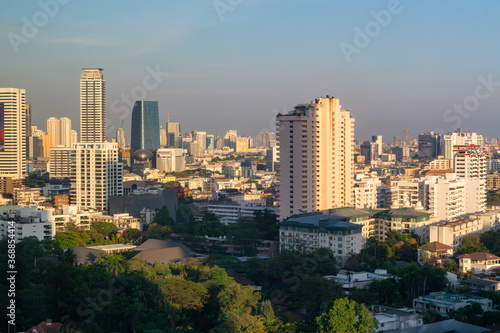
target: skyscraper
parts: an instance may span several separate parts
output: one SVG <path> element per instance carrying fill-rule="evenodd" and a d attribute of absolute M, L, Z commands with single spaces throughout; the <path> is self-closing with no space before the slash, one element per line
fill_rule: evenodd
<path fill-rule="evenodd" d="M 411 137 L 410 131 L 409 129 L 405 129 L 403 132 L 403 142 L 405 146 L 409 146 L 410 145 Z"/>
<path fill-rule="evenodd" d="M 334 208 L 354 205 L 353 188 L 354 156 L 353 152 L 354 134 L 354 119 L 347 110 L 342 110 L 338 99 L 327 96 L 324 98 L 319 98 L 307 104 L 298 105 L 286 115 L 278 114 L 277 119 L 280 157 L 279 214 L 281 220 L 294 214 L 310 212 Z"/>
<path fill-rule="evenodd" d="M 162 126 L 160 126 L 160 146 L 162 147 L 166 147 L 167 145 L 167 133 L 166 129 Z"/>
<path fill-rule="evenodd" d="M 12 186 L 18 183 L 20 184 L 25 176 L 26 170 L 26 97 L 25 89 L 11 88 L 0 88 L 0 193 L 12 193 Z"/>
<path fill-rule="evenodd" d="M 60 145 L 60 120 L 54 117 L 51 117 L 47 119 L 47 134 L 50 134 L 50 146 L 56 146 Z"/>
<path fill-rule="evenodd" d="M 84 68 L 81 76 L 80 85 L 80 134 L 82 143 L 93 142 L 106 142 L 105 129 L 105 82 L 101 68 Z"/>
<path fill-rule="evenodd" d="M 62 117 L 60 120 L 60 136 L 59 141 L 60 139 L 60 145 L 67 147 L 70 147 L 72 142 L 71 135 L 71 130 L 72 132 L 71 125 L 71 121 L 70 119 L 66 117 Z"/>
<path fill-rule="evenodd" d="M 116 137 L 116 141 L 120 150 L 124 150 L 126 146 L 126 141 L 124 129 L 120 128 L 117 130 Z"/>
<path fill-rule="evenodd" d="M 140 149 L 147 149 L 151 151 L 154 151 L 160 148 L 160 142 L 158 102 L 156 101 L 136 101 L 132 113 L 131 145 L 131 153 L 132 153 Z"/>

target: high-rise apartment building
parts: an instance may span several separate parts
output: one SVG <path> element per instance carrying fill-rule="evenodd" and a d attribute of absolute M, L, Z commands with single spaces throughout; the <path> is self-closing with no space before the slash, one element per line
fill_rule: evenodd
<path fill-rule="evenodd" d="M 167 133 L 166 129 L 162 126 L 160 126 L 160 146 L 163 147 L 167 147 Z"/>
<path fill-rule="evenodd" d="M 71 160 L 71 153 L 72 147 L 56 146 L 50 148 L 50 154 L 49 173 L 51 178 L 70 178 L 71 174 L 71 169 L 72 165 Z"/>
<path fill-rule="evenodd" d="M 49 146 L 48 148 L 58 146 L 70 147 L 73 142 L 72 136 L 71 121 L 68 117 L 63 117 L 59 119 L 54 117 L 47 118 L 47 133 L 49 136 L 47 142 Z"/>
<path fill-rule="evenodd" d="M 50 143 L 49 141 L 50 146 L 56 146 L 60 145 L 60 120 L 54 117 L 51 117 L 47 119 L 47 134 L 50 134 Z"/>
<path fill-rule="evenodd" d="M 382 155 L 383 151 L 383 147 L 382 136 L 380 135 L 373 135 L 372 138 L 371 142 L 375 143 L 376 144 L 377 154 L 378 156 Z"/>
<path fill-rule="evenodd" d="M 77 205 L 79 210 L 90 209 L 98 209 L 107 211 L 109 208 L 109 197 L 123 195 L 123 166 L 119 159 L 118 143 L 76 143 L 71 150 L 71 159 L 72 163 L 71 174 L 71 203 Z"/>
<path fill-rule="evenodd" d="M 0 88 L 0 193 L 12 193 L 13 185 L 21 183 L 25 177 L 26 169 L 26 109 L 25 105 L 26 101 L 26 94 L 25 89 L 11 88 Z"/>
<path fill-rule="evenodd" d="M 195 137 L 197 142 L 199 143 L 201 149 L 206 149 L 207 145 L 207 133 L 205 132 L 197 132 Z"/>
<path fill-rule="evenodd" d="M 66 147 L 71 147 L 72 141 L 71 135 L 72 137 L 71 121 L 70 119 L 66 117 L 62 117 L 61 119 L 60 117 L 60 142 L 59 144 Z"/>
<path fill-rule="evenodd" d="M 459 145 L 474 145 L 483 146 L 484 141 L 482 135 L 478 135 L 477 133 L 463 132 L 456 132 L 445 135 L 443 135 L 442 142 L 444 159 L 453 160 L 454 150 L 454 146 Z"/>
<path fill-rule="evenodd" d="M 485 210 L 486 206 L 486 176 L 487 172 L 486 165 L 486 155 L 484 151 L 484 148 L 479 145 L 469 144 L 471 145 L 454 145 L 454 171 L 458 178 L 459 177 L 468 180 L 470 185 L 466 188 L 467 204 L 466 208 L 468 212 L 481 212 Z"/>
<path fill-rule="evenodd" d="M 327 96 L 314 100 L 308 104 L 298 105 L 286 115 L 277 114 L 277 123 L 280 155 L 279 216 L 283 219 L 295 214 L 348 206 L 354 205 L 353 187 L 354 155 L 353 151 L 354 135 L 354 119 L 347 110 L 342 110 L 338 99 Z"/>
<path fill-rule="evenodd" d="M 119 149 L 124 150 L 126 145 L 125 134 L 123 128 L 119 128 L 117 131 L 116 136 L 116 140 Z"/>
<path fill-rule="evenodd" d="M 105 127 L 105 81 L 103 75 L 103 70 L 99 68 L 84 68 L 81 76 L 80 85 L 80 134 L 82 143 L 102 142 L 106 142 Z"/>
<path fill-rule="evenodd" d="M 160 142 L 158 102 L 156 101 L 136 101 L 132 113 L 131 147 L 131 153 L 135 152 L 136 150 L 143 149 L 154 151 L 160 148 Z"/>

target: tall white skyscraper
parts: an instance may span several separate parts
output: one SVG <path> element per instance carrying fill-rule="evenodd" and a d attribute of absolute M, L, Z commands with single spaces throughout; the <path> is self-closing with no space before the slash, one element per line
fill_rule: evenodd
<path fill-rule="evenodd" d="M 25 105 L 26 101 L 26 93 L 25 89 L 11 88 L 0 88 L 0 193 L 11 192 L 13 184 L 21 182 L 25 176 L 26 170 L 26 109 Z"/>
<path fill-rule="evenodd" d="M 92 208 L 104 210 L 109 210 L 108 201 L 110 196 L 123 195 L 123 166 L 118 157 L 118 143 L 76 143 L 71 150 L 71 203 L 76 204 L 79 210 Z"/>
<path fill-rule="evenodd" d="M 103 75 L 102 69 L 98 68 L 84 68 L 81 76 L 80 85 L 80 134 L 82 143 L 101 142 L 106 142 L 105 127 L 105 81 Z"/>
<path fill-rule="evenodd" d="M 354 205 L 353 189 L 354 157 L 353 151 L 354 133 L 354 119 L 347 110 L 342 110 L 338 99 L 328 97 L 320 98 L 307 104 L 299 105 L 287 114 L 278 114 L 277 119 L 280 156 L 279 189 L 279 210 L 280 220 L 296 214 Z"/>
<path fill-rule="evenodd" d="M 54 117 L 51 117 L 47 119 L 47 134 L 50 135 L 50 146 L 56 146 L 60 145 L 60 133 L 61 135 L 60 128 L 60 120 Z"/>
<path fill-rule="evenodd" d="M 67 147 L 71 147 L 72 140 L 71 137 L 71 121 L 70 119 L 66 117 L 62 117 L 60 120 L 60 145 Z"/>

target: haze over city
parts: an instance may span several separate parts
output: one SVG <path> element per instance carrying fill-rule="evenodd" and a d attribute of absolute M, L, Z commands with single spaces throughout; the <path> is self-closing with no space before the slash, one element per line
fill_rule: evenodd
<path fill-rule="evenodd" d="M 179 121 L 185 131 L 200 130 L 222 134 L 231 128 L 244 135 L 256 136 L 262 130 L 273 129 L 276 114 L 286 112 L 296 105 L 328 94 L 339 98 L 343 108 L 349 109 L 356 120 L 355 138 L 362 141 L 377 133 L 388 139 L 402 134 L 402 129 L 409 128 L 414 138 L 417 133 L 438 129 L 442 134 L 459 127 L 491 137 L 497 137 L 495 118 L 500 97 L 500 71 L 497 65 L 500 48 L 496 37 L 500 24 L 496 16 L 500 6 L 497 1 L 484 1 L 480 4 L 461 1 L 381 1 L 377 2 L 305 1 L 245 1 L 231 3 L 209 1 L 85 2 L 69 1 L 52 10 L 53 15 L 46 20 L 37 14 L 44 9 L 36 2 L 5 2 L 0 11 L 0 28 L 1 86 L 24 87 L 33 108 L 33 123 L 44 129 L 47 117 L 70 117 L 74 129 L 79 129 L 79 77 L 83 67 L 103 67 L 107 85 L 107 136 L 113 138 L 117 127 L 130 128 L 131 107 L 123 101 L 121 95 L 130 95 L 135 87 L 142 87 L 144 79 L 152 69 L 166 73 L 144 99 L 159 101 L 160 123 L 165 124 L 169 112 L 172 121 Z M 484 80 L 490 82 L 487 99 L 467 100 Z M 453 110 L 453 105 L 470 102 L 470 111 L 460 112 Z M 35 26 L 35 32 L 26 27 L 27 21 Z M 389 12 L 389 17 L 381 15 L 381 11 Z"/>

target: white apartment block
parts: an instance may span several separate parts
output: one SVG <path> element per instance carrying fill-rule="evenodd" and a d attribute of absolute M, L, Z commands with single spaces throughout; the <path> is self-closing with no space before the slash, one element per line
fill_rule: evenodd
<path fill-rule="evenodd" d="M 227 225 L 233 224 L 237 223 L 240 218 L 246 217 L 253 218 L 254 216 L 254 212 L 259 211 L 269 210 L 273 213 L 276 213 L 276 209 L 273 207 L 249 204 L 242 202 L 232 204 L 208 204 L 207 212 L 215 214 L 221 222 Z"/>
<path fill-rule="evenodd" d="M 380 185 L 381 187 L 381 182 L 379 178 L 373 175 L 368 176 L 361 174 L 357 174 L 354 183 L 354 194 L 355 208 L 362 208 L 373 209 L 377 208 L 377 201 L 378 195 L 377 190 Z"/>
<path fill-rule="evenodd" d="M 466 190 L 467 180 L 454 178 L 454 174 L 447 174 L 447 178 L 435 177 L 430 177 L 429 190 L 429 200 L 428 209 L 432 212 L 434 217 L 442 221 L 447 221 L 454 220 L 469 212 L 466 209 Z M 478 211 L 471 211 L 468 213 L 474 213 Z"/>
<path fill-rule="evenodd" d="M 417 181 L 392 181 L 390 186 L 380 186 L 377 190 L 378 196 L 376 205 L 380 208 L 407 208 L 412 207 L 425 210 L 430 211 L 436 220 L 447 221 L 456 219 L 468 214 L 473 214 L 485 211 L 486 199 L 482 180 L 458 178 L 455 173 L 448 173 L 444 177 L 438 176 L 428 176 Z"/>
<path fill-rule="evenodd" d="M 118 157 L 118 147 L 117 143 L 79 143 L 73 145 L 71 153 L 72 166 L 71 175 L 71 204 L 77 205 L 79 210 L 97 209 L 105 211 L 108 210 L 108 197 L 123 195 L 123 166 Z"/>
<path fill-rule="evenodd" d="M 26 93 L 25 89 L 11 88 L 0 88 L 0 113 L 3 123 L 1 128 L 4 133 L 4 142 L 0 147 L 0 179 L 10 178 L 13 179 L 23 179 L 26 172 Z"/>
<path fill-rule="evenodd" d="M 429 234 L 429 238 L 430 242 L 436 241 L 447 245 L 452 247 L 456 250 L 460 244 L 463 237 L 469 234 L 473 233 L 478 234 L 484 232 L 483 226 L 483 222 L 478 218 L 474 217 L 470 217 L 451 222 L 430 226 Z"/>
<path fill-rule="evenodd" d="M 486 158 L 484 148 L 479 145 L 458 145 L 454 146 L 454 171 L 457 176 L 462 178 L 468 180 L 468 184 L 466 188 L 467 193 L 466 210 L 468 213 L 475 212 L 481 212 L 485 210 L 486 204 Z"/>
<path fill-rule="evenodd" d="M 186 150 L 177 148 L 161 148 L 156 151 L 157 169 L 161 172 L 167 172 L 165 173 L 185 171 L 186 165 L 185 156 L 187 152 Z"/>
<path fill-rule="evenodd" d="M 485 180 L 487 171 L 486 168 L 486 156 L 484 152 L 484 148 L 478 145 L 464 145 L 458 146 L 454 146 L 454 171 L 458 177 L 468 179 L 476 179 Z"/>
<path fill-rule="evenodd" d="M 465 235 L 472 233 L 482 233 L 491 230 L 500 230 L 500 210 L 494 210 L 492 211 L 488 211 L 476 214 L 471 214 L 466 218 L 451 222 L 437 224 L 430 227 L 430 242 L 434 241 L 438 241 L 447 245 L 454 247 L 455 249 L 459 246 L 462 239 Z"/>
<path fill-rule="evenodd" d="M 106 142 L 105 127 L 105 81 L 103 76 L 102 69 L 96 68 L 84 68 L 81 75 L 80 86 L 80 127 L 81 143 Z"/>
<path fill-rule="evenodd" d="M 279 213 L 280 219 L 284 219 L 295 214 L 354 205 L 353 185 L 354 157 L 353 151 L 354 133 L 354 119 L 347 110 L 342 110 L 338 99 L 328 97 L 319 98 L 307 104 L 297 106 L 286 115 L 278 114 L 277 119 L 278 137 L 280 154 L 279 161 L 280 165 L 279 178 Z"/>
<path fill-rule="evenodd" d="M 71 162 L 71 148 L 60 145 L 61 146 L 50 147 L 49 173 L 51 178 L 69 178 L 71 174 L 72 163 Z"/>
<path fill-rule="evenodd" d="M 443 150 L 444 158 L 448 160 L 453 160 L 454 150 L 454 146 L 459 145 L 474 145 L 483 146 L 484 141 L 482 136 L 475 133 L 455 132 L 447 135 L 443 135 Z"/>
<path fill-rule="evenodd" d="M 24 238 L 33 236 L 40 240 L 48 239 L 49 241 L 55 234 L 55 230 L 53 224 L 52 210 L 42 210 L 35 207 L 3 206 L 0 209 L 0 235 L 7 237 L 10 228 L 14 227 L 14 231 L 16 243 L 20 242 Z"/>

